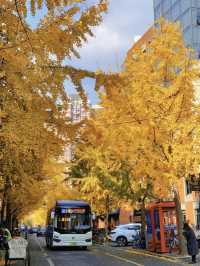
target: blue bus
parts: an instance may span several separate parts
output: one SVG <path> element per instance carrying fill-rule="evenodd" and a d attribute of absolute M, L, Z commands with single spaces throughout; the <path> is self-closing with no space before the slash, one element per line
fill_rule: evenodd
<path fill-rule="evenodd" d="M 92 244 L 92 225 L 91 210 L 90 206 L 87 202 L 81 201 L 62 200 L 56 202 L 55 206 L 49 210 L 47 217 L 46 244 L 48 248 L 59 247 L 75 246 L 79 246 L 85 249 Z"/>

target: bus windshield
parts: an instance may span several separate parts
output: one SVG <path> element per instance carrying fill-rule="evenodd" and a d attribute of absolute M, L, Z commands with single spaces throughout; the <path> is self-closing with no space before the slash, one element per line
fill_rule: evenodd
<path fill-rule="evenodd" d="M 62 233 L 85 233 L 91 230 L 91 215 L 89 211 L 85 208 L 58 208 L 55 213 L 54 228 L 57 232 Z"/>

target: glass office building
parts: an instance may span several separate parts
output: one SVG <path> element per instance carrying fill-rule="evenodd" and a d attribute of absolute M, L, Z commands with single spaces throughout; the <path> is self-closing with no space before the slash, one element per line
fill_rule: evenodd
<path fill-rule="evenodd" d="M 185 44 L 188 47 L 192 47 L 196 52 L 197 57 L 200 58 L 200 0 L 154 0 L 154 17 L 155 21 L 157 20 L 161 17 L 163 17 L 167 20 L 172 21 L 180 21 L 182 27 Z"/>

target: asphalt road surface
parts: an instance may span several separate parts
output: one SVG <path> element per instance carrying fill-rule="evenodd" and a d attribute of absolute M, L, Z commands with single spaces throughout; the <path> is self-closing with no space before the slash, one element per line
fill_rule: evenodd
<path fill-rule="evenodd" d="M 139 254 L 133 250 L 124 248 L 113 247 L 107 246 L 103 246 L 95 245 L 87 250 L 75 249 L 77 248 L 64 249 L 48 250 L 45 245 L 45 240 L 41 237 L 38 238 L 34 235 L 32 235 L 29 240 L 30 240 L 31 260 L 31 266 L 168 266 L 183 265 L 185 264 L 178 263 L 171 259 L 161 258 L 154 256 L 147 255 L 143 255 Z M 20 262 L 17 266 L 21 266 Z"/>

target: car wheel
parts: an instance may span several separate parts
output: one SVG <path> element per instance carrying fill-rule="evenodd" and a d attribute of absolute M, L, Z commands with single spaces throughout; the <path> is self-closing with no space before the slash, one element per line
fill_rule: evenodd
<path fill-rule="evenodd" d="M 126 237 L 122 236 L 118 236 L 120 237 L 117 237 L 116 241 L 119 247 L 120 246 L 122 247 L 127 246 L 128 242 Z"/>

